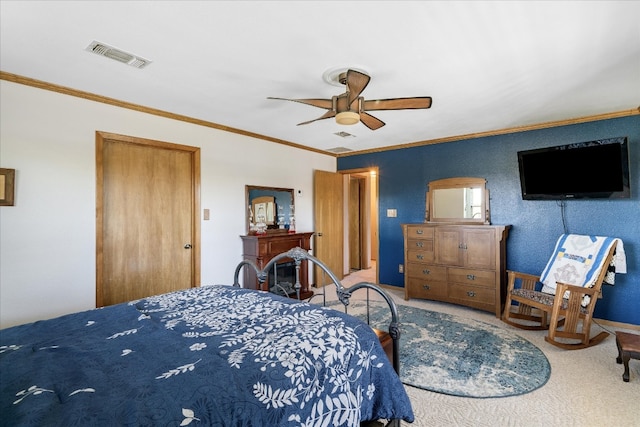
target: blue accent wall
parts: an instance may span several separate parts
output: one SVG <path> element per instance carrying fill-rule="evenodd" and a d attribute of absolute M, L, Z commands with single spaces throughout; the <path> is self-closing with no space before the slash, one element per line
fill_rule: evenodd
<path fill-rule="evenodd" d="M 401 223 L 424 222 L 427 183 L 433 180 L 461 176 L 486 178 L 490 194 L 491 224 L 512 224 L 507 243 L 507 269 L 540 275 L 553 250 L 556 240 L 564 231 L 561 208 L 558 201 L 525 201 L 521 196 L 517 156 L 517 151 L 622 136 L 628 137 L 629 149 L 631 198 L 614 200 L 568 200 L 564 209 L 568 233 L 614 236 L 623 239 L 627 263 L 627 274 L 617 274 L 615 286 L 603 286 L 603 298 L 596 304 L 595 317 L 640 326 L 640 115 L 626 117 L 431 145 L 342 157 L 337 158 L 338 171 L 375 166 L 379 168 L 379 279 L 382 284 L 404 287 L 404 275 L 398 272 L 398 264 L 404 264 Z M 565 171 L 549 171 L 549 179 L 568 173 L 574 165 L 568 165 Z M 397 209 L 397 218 L 387 218 L 385 214 L 389 208 Z"/>

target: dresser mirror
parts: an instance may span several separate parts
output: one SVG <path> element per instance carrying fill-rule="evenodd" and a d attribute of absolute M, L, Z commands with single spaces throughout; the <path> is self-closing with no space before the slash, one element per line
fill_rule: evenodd
<path fill-rule="evenodd" d="M 489 192 L 486 188 L 486 180 L 482 178 L 460 177 L 437 180 L 429 182 L 426 200 L 426 207 L 425 222 L 444 222 L 478 224 L 490 224 Z"/>
<path fill-rule="evenodd" d="M 286 188 L 268 187 L 260 186 L 246 185 L 246 225 L 248 234 L 253 234 L 257 231 L 256 225 L 263 222 L 266 233 L 287 232 L 294 216 L 294 190 Z"/>

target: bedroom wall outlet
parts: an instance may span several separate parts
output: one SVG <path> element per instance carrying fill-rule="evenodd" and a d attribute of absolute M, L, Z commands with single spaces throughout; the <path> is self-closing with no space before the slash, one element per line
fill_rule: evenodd
<path fill-rule="evenodd" d="M 387 217 L 397 217 L 397 210 L 395 209 L 387 209 Z"/>
<path fill-rule="evenodd" d="M 203 219 L 206 220 L 210 220 L 210 210 L 208 209 L 204 209 L 203 212 Z"/>
<path fill-rule="evenodd" d="M 404 268 L 403 264 L 399 264 L 399 265 L 398 269 L 399 273 L 404 273 Z"/>

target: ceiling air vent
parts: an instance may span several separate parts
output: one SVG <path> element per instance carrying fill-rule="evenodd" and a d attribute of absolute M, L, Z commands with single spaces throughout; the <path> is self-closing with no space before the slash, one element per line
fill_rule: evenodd
<path fill-rule="evenodd" d="M 336 147 L 334 148 L 328 149 L 327 151 L 337 154 L 354 151 L 350 149 L 345 147 Z"/>
<path fill-rule="evenodd" d="M 340 132 L 333 133 L 339 137 L 346 138 L 355 137 L 355 135 L 349 133 L 344 131 L 340 131 Z"/>
<path fill-rule="evenodd" d="M 130 53 L 121 50 L 97 41 L 93 41 L 86 49 L 88 51 L 117 61 L 138 68 L 143 68 L 152 62 L 151 61 Z"/>

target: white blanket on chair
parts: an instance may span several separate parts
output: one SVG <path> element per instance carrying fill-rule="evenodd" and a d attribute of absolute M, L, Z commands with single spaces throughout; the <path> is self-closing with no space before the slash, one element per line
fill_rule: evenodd
<path fill-rule="evenodd" d="M 592 287 L 595 283 L 602 268 L 609 268 L 604 261 L 612 245 L 616 245 L 616 252 L 612 261 L 616 273 L 626 273 L 626 260 L 622 241 L 618 238 L 595 236 L 564 234 L 557 241 L 553 255 L 550 259 L 541 276 L 541 281 L 543 285 L 542 292 L 555 294 L 556 282 L 560 282 L 585 287 Z M 613 284 L 613 273 L 604 279 L 608 284 Z"/>

